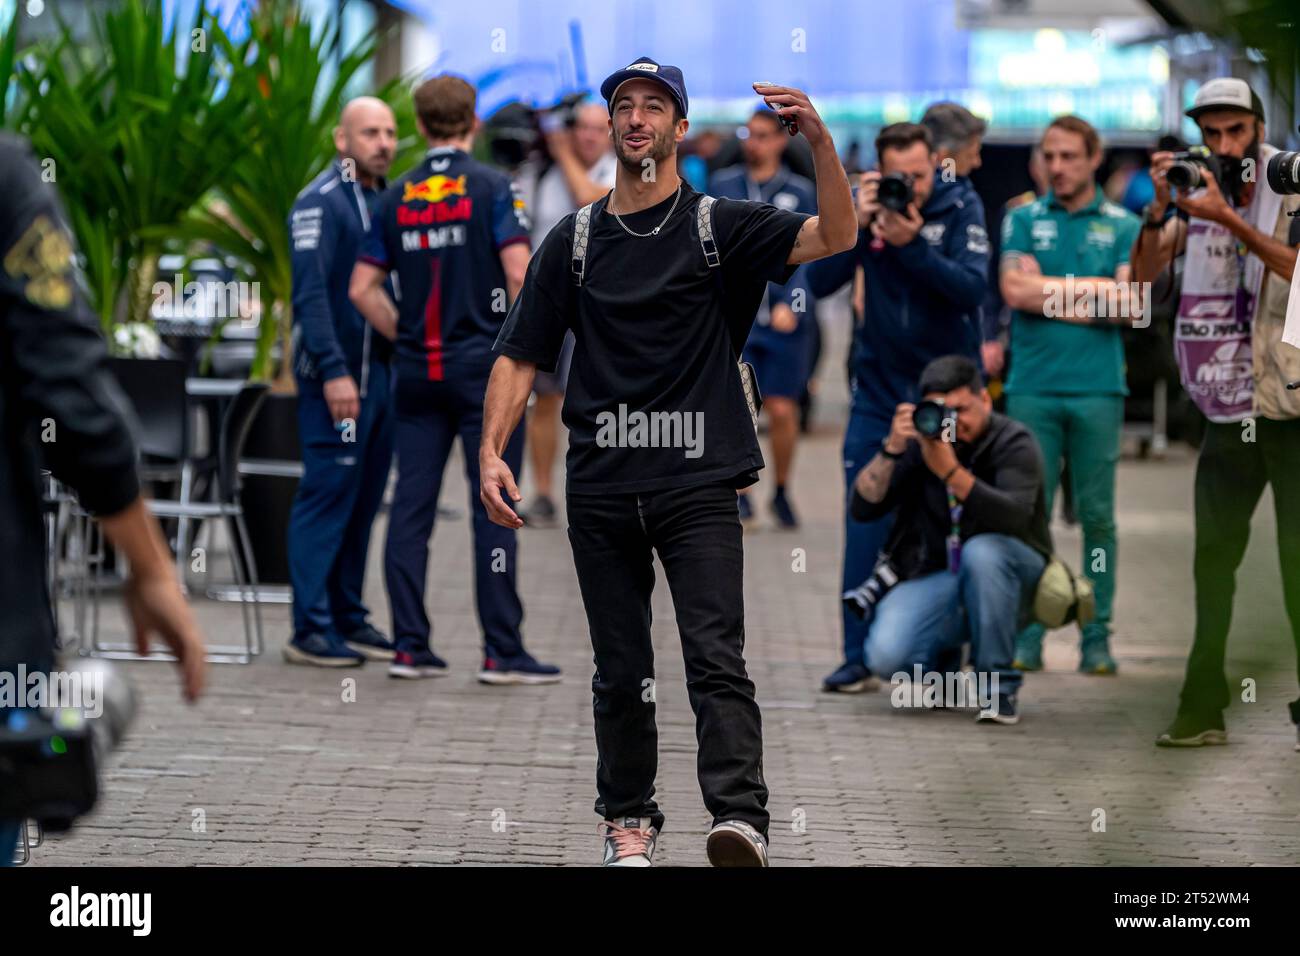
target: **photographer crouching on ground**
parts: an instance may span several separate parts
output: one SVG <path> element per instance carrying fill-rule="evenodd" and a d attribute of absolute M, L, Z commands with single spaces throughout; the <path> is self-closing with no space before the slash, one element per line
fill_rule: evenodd
<path fill-rule="evenodd" d="M 894 513 L 894 522 L 871 579 L 844 597 L 847 605 L 869 619 L 864 655 L 871 670 L 882 677 L 920 664 L 924 669 L 958 671 L 962 644 L 970 640 L 976 675 L 996 688 L 997 701 L 981 702 L 980 720 L 1010 724 L 1018 722 L 1017 696 L 1022 674 L 1012 668 L 1016 633 L 1026 618 L 1051 549 L 1044 499 L 1041 457 L 1033 436 L 1021 423 L 992 412 L 992 401 L 973 360 L 957 354 L 934 359 L 922 370 L 919 385 L 921 404 L 899 403 L 883 446 L 854 480 L 851 509 L 854 520 L 873 521 Z"/>

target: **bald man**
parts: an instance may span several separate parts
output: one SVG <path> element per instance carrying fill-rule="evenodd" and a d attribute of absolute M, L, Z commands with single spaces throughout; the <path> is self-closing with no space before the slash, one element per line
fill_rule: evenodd
<path fill-rule="evenodd" d="M 298 388 L 299 429 L 304 470 L 291 515 L 288 544 L 291 581 L 293 587 L 292 636 L 283 653 L 290 663 L 332 667 L 360 666 L 368 659 L 392 660 L 393 644 L 370 623 L 362 595 L 371 526 L 383 495 L 393 451 L 392 415 L 390 408 L 390 343 L 367 323 L 348 299 L 348 281 L 370 223 L 371 207 L 383 189 L 396 147 L 396 123 L 391 109 L 375 97 L 360 97 L 346 104 L 333 135 L 338 158 L 298 195 L 290 216 L 293 293 L 294 370 Z"/>

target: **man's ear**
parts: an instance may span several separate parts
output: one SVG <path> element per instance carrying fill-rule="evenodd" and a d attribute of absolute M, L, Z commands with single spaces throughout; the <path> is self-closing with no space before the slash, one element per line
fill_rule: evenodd
<path fill-rule="evenodd" d="M 683 141 L 689 128 L 689 120 L 684 117 L 678 121 L 676 133 L 675 134 L 675 141 L 679 143 Z"/>
<path fill-rule="evenodd" d="M 336 152 L 341 154 L 345 152 L 346 140 L 346 135 L 341 125 L 333 127 L 332 135 L 332 139 Z"/>
<path fill-rule="evenodd" d="M 987 386 L 981 388 L 980 399 L 986 413 L 991 413 L 993 406 L 993 400 Z"/>

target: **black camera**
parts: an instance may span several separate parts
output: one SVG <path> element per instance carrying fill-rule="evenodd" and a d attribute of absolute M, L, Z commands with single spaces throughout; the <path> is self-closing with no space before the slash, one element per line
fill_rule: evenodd
<path fill-rule="evenodd" d="M 1206 146 L 1194 146 L 1183 152 L 1174 153 L 1173 162 L 1166 172 L 1166 180 L 1172 186 L 1184 191 L 1199 188 L 1205 186 L 1207 173 L 1217 179 L 1220 178 L 1220 169 L 1216 158 Z"/>
<path fill-rule="evenodd" d="M 97 762 L 92 727 L 76 711 L 64 710 L 48 713 L 11 709 L 0 715 L 0 819 L 39 819 L 50 830 L 66 830 L 74 818 L 91 811 L 98 795 Z"/>
<path fill-rule="evenodd" d="M 1268 183 L 1274 192 L 1283 195 L 1293 195 L 1300 194 L 1300 151 L 1284 151 L 1276 154 L 1270 159 L 1266 169 Z"/>
<path fill-rule="evenodd" d="M 874 609 L 884 594 L 898 582 L 898 575 L 887 559 L 882 557 L 878 562 L 869 578 L 859 586 L 843 593 L 842 598 L 845 607 L 859 620 L 866 621 L 874 614 Z"/>
<path fill-rule="evenodd" d="M 911 175 L 903 173 L 891 173 L 883 175 L 879 181 L 877 196 L 880 205 L 897 213 L 906 215 L 908 207 L 914 201 L 913 179 Z"/>
<path fill-rule="evenodd" d="M 913 425 L 918 433 L 925 437 L 933 439 L 939 437 L 948 422 L 955 422 L 956 415 L 954 411 L 943 404 L 932 400 L 923 400 L 916 405 L 912 414 Z"/>

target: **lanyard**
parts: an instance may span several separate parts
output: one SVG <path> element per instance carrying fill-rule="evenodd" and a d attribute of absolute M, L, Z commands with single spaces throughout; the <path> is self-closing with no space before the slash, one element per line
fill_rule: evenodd
<path fill-rule="evenodd" d="M 946 486 L 946 491 L 950 520 L 950 531 L 946 538 L 948 568 L 951 573 L 957 573 L 960 568 L 961 541 L 960 536 L 960 523 L 963 511 L 963 504 L 958 502 L 950 486 Z"/>

